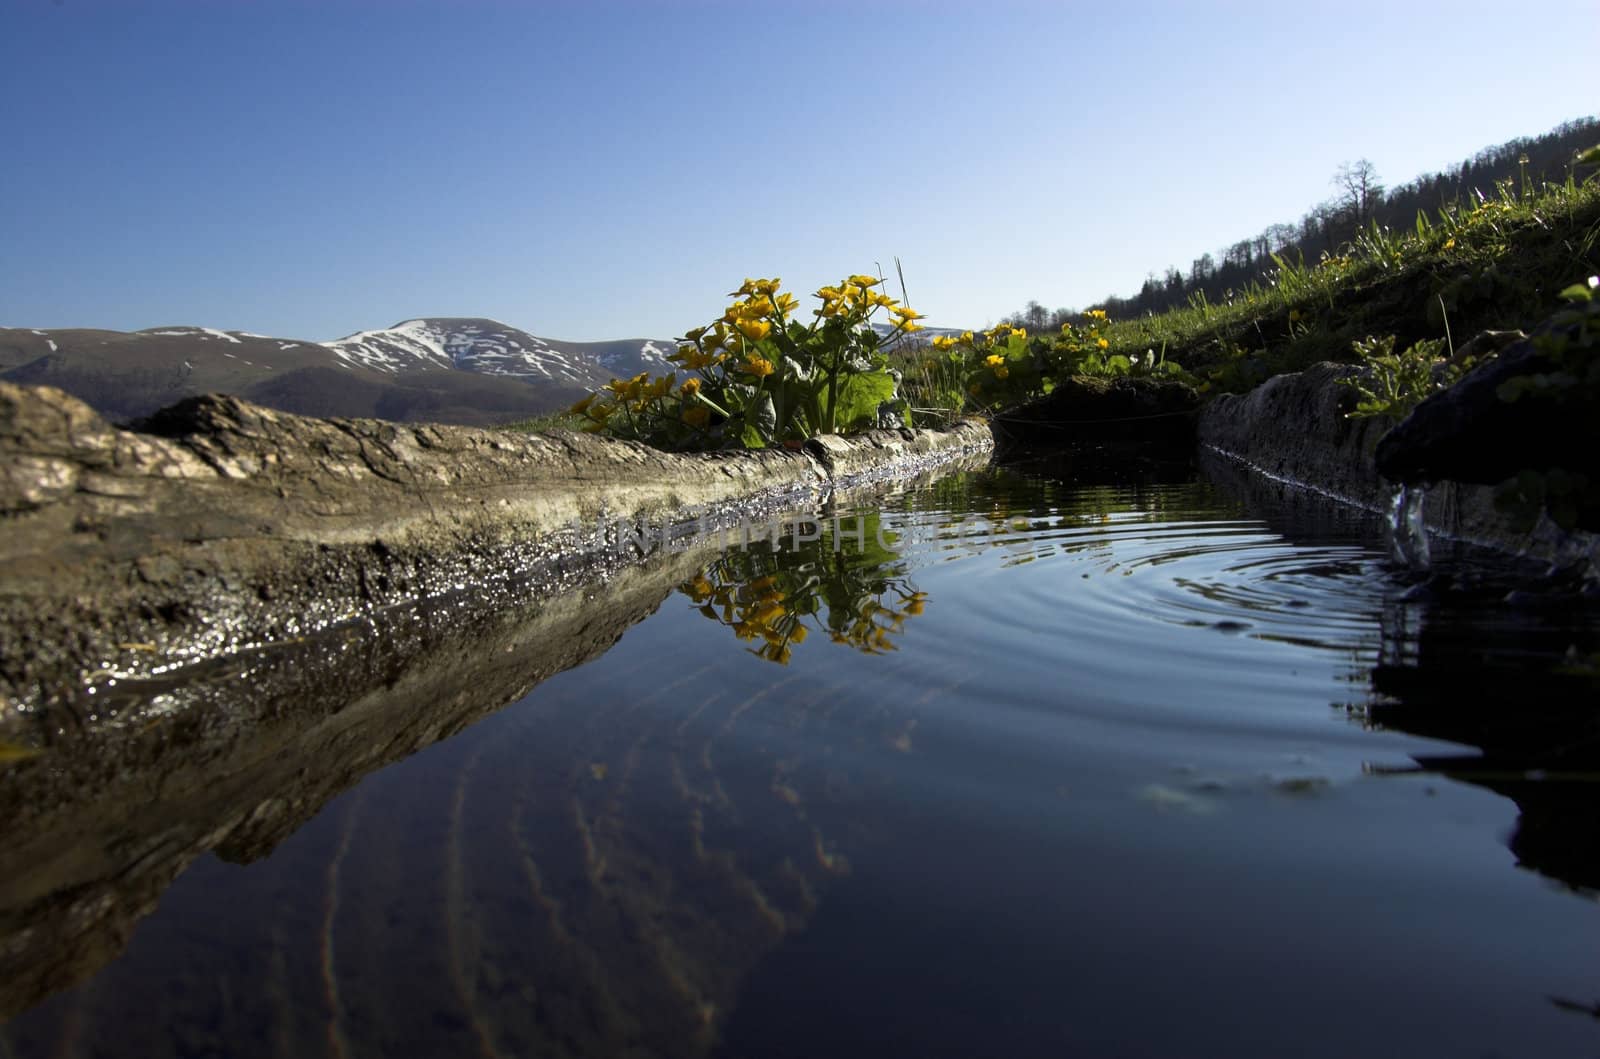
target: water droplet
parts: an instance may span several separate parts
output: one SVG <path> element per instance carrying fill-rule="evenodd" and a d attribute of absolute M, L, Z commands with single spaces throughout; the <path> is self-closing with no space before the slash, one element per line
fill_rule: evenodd
<path fill-rule="evenodd" d="M 1423 508 L 1426 490 L 1423 486 L 1401 485 L 1391 504 L 1389 526 L 1390 549 L 1395 560 L 1417 570 L 1427 569 L 1430 561 L 1429 548 Z"/>

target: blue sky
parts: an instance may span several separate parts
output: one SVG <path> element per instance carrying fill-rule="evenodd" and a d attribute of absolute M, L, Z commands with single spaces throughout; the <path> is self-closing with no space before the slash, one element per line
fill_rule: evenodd
<path fill-rule="evenodd" d="M 745 275 L 781 275 L 797 293 L 901 257 L 912 303 L 938 325 L 983 326 L 1033 299 L 1077 308 L 1284 220 L 1333 195 L 1330 177 L 1341 162 L 1367 156 L 1389 184 L 1449 165 L 1480 148 L 1594 112 L 1593 44 L 1600 39 L 1600 3 L 1548 0 L 1514 9 L 1500 2 L 1061 4 L 744 3 L 266 2 L 164 3 L 0 0 L 0 143 L 0 326 L 140 328 L 181 322 L 321 340 L 422 315 L 486 315 L 551 338 L 669 337 L 716 314 Z"/>

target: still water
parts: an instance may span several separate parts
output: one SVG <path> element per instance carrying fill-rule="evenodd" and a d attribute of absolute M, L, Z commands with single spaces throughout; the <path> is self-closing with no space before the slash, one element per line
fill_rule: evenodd
<path fill-rule="evenodd" d="M 224 814 L 214 806 L 249 783 L 235 750 L 215 751 L 205 823 L 187 831 L 148 820 L 63 838 L 52 863 L 109 857 L 94 891 L 51 922 L 75 954 L 0 1031 L 0 1054 L 19 1056 L 751 1056 L 1600 1055 L 1600 926 L 1593 614 L 1552 601 L 1512 608 L 1501 585 L 1468 557 L 1443 555 L 1429 578 L 1393 566 L 1377 523 L 1181 469 L 1099 476 L 1065 464 L 968 472 L 839 511 L 778 541 L 658 559 L 663 588 L 620 619 L 621 639 L 599 657 L 538 682 L 540 638 L 504 628 L 385 669 L 367 699 L 422 718 L 392 732 L 350 715 L 342 757 L 373 761 L 334 781 L 313 747 L 270 754 L 286 778 Z M 582 589 L 589 614 L 627 586 Z M 610 642 L 599 618 L 561 626 Z M 157 883 L 122 884 L 166 856 Z M 123 911 L 73 933 L 109 901 Z"/>

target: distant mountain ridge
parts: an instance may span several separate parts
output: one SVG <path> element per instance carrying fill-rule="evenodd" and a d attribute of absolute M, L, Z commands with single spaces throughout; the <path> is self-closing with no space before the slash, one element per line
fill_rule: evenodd
<path fill-rule="evenodd" d="M 487 425 L 543 414 L 559 408 L 615 377 L 668 370 L 674 339 L 636 339 L 583 343 L 546 339 L 488 318 L 415 318 L 324 343 L 186 325 L 158 327 L 132 332 L 79 329 L 0 329 L 0 379 L 19 383 L 52 385 L 72 393 L 115 421 L 134 420 L 189 396 L 205 393 L 232 393 L 268 406 L 302 414 Z"/>

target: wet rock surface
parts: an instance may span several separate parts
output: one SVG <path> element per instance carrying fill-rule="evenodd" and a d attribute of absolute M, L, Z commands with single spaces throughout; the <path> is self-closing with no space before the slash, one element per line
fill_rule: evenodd
<path fill-rule="evenodd" d="M 1276 376 L 1247 394 L 1218 396 L 1199 416 L 1199 443 L 1270 478 L 1387 515 L 1400 482 L 1388 480 L 1381 471 L 1377 453 L 1394 451 L 1386 437 L 1393 423 L 1381 417 L 1350 419 L 1358 397 L 1345 383 L 1362 368 L 1324 362 L 1299 373 Z M 1545 519 L 1527 531 L 1495 507 L 1493 492 L 1481 473 L 1456 479 L 1435 478 L 1427 485 L 1423 511 L 1428 529 L 1448 537 L 1538 559 L 1561 563 L 1592 564 L 1600 554 L 1600 543 L 1592 533 L 1563 531 Z M 1396 470 L 1392 458 L 1381 465 Z"/>
<path fill-rule="evenodd" d="M 1383 509 L 1392 490 L 1375 474 L 1371 455 L 1389 424 L 1379 418 L 1348 419 L 1358 402 L 1356 392 L 1344 384 L 1360 370 L 1349 365 L 1326 363 L 1312 366 L 1304 372 L 1275 376 L 1245 395 L 1220 395 L 1199 416 L 1198 433 L 1201 444 L 1245 461 L 1267 476 L 1300 482 L 1335 498 L 1375 510 Z"/>
<path fill-rule="evenodd" d="M 39 747 L 111 720 L 92 695 L 98 681 L 150 676 L 380 614 L 385 608 L 605 560 L 604 525 L 626 521 L 640 530 L 754 518 L 764 511 L 813 506 L 836 485 L 827 465 L 803 451 L 667 454 L 639 444 L 578 434 L 527 435 L 454 427 L 302 418 L 216 395 L 187 400 L 127 430 L 113 428 L 84 404 L 57 390 L 0 384 L 0 732 L 7 741 Z M 915 467 L 989 451 L 988 428 L 965 422 L 944 433 L 875 432 L 853 440 L 832 458 L 852 470 Z"/>

